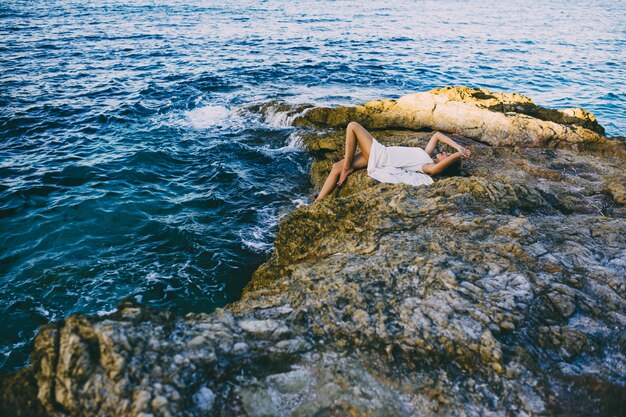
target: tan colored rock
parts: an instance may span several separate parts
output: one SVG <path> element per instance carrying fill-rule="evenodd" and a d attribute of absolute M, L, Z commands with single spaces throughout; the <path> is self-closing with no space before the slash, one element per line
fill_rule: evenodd
<path fill-rule="evenodd" d="M 580 150 L 492 147 L 457 136 L 474 154 L 463 166 L 462 176 L 438 179 L 429 187 L 380 184 L 361 174 L 349 175 L 346 186 L 323 201 L 299 208 L 281 220 L 272 257 L 256 271 L 241 300 L 211 314 L 190 314 L 182 318 L 123 303 L 118 313 L 105 318 L 72 317 L 41 329 L 36 341 L 30 367 L 0 382 L 0 414 L 21 416 L 48 414 L 60 416 L 197 415 L 382 415 L 407 416 L 488 415 L 547 415 L 576 401 L 576 413 L 614 416 L 622 405 L 625 362 L 622 346 L 626 309 L 624 291 L 626 232 L 626 207 L 614 199 L 618 192 L 607 190 L 607 183 L 626 184 L 623 152 L 607 152 L 609 148 Z M 552 110 L 545 115 L 525 97 L 458 89 L 439 90 L 412 104 L 417 118 L 428 117 L 428 98 L 450 108 L 467 102 L 491 130 L 510 110 L 519 113 L 512 120 L 557 118 Z M 313 154 L 312 183 L 319 188 L 331 164 L 343 153 L 343 130 L 303 135 L 303 143 Z M 423 147 L 431 132 L 379 130 L 374 133 L 381 143 Z M 357 110 L 380 124 L 399 105 L 395 101 L 371 102 Z M 576 111 L 562 115 L 559 122 L 595 132 L 590 115 Z M 351 109 L 327 116 L 339 120 Z M 312 117 L 321 117 L 326 111 L 310 111 Z M 610 149 L 624 148 L 618 141 Z"/>
<path fill-rule="evenodd" d="M 623 205 L 626 205 L 626 185 L 624 182 L 617 180 L 609 180 L 604 186 L 604 191 L 611 195 L 615 203 Z"/>
<path fill-rule="evenodd" d="M 597 122 L 594 115 L 582 109 L 570 109 L 560 110 L 548 109 L 535 105 L 529 98 L 513 93 L 493 93 L 484 89 L 474 89 L 466 87 L 448 87 L 424 92 L 410 94 L 395 100 L 375 100 L 362 106 L 330 108 L 315 107 L 296 119 L 293 124 L 300 125 L 312 124 L 343 128 L 351 121 L 356 121 L 371 129 L 432 129 L 460 135 L 495 146 L 552 147 L 566 146 L 579 148 L 605 144 L 604 130 Z"/>

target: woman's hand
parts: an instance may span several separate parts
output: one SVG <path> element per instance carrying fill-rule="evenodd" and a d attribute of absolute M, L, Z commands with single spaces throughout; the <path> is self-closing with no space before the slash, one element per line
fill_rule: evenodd
<path fill-rule="evenodd" d="M 463 147 L 464 146 L 459 145 L 458 151 L 462 156 L 462 157 L 466 158 L 470 157 L 471 153 L 472 152 L 468 149 Z"/>

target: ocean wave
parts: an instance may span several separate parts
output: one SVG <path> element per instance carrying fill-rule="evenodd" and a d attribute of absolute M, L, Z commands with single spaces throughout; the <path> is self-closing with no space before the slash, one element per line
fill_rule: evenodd
<path fill-rule="evenodd" d="M 179 1 L 162 8 L 143 0 L 131 7 L 102 7 L 85 1 L 79 9 L 66 1 L 33 4 L 11 0 L 0 6 L 6 75 L 0 84 L 0 135 L 0 245 L 6 278 L 0 288 L 0 307 L 27 294 L 46 308 L 37 312 L 33 304 L 5 314 L 0 326 L 0 372 L 26 362 L 24 345 L 40 324 L 76 312 L 91 314 L 110 311 L 118 301 L 129 295 L 142 302 L 182 312 L 207 311 L 237 297 L 257 266 L 268 259 L 280 216 L 309 201 L 308 159 L 293 121 L 311 106 L 352 105 L 453 84 L 462 84 L 523 93 L 545 106 L 579 106 L 595 113 L 610 135 L 625 134 L 621 31 L 622 2 L 567 5 L 568 17 L 563 30 L 554 32 L 552 3 L 538 3 L 539 12 L 519 21 L 508 3 L 494 8 L 495 20 L 485 14 L 479 1 L 454 14 L 443 1 L 417 12 L 409 3 L 397 1 L 382 13 L 378 4 L 363 3 L 360 16 L 377 16 L 367 22 L 353 12 L 351 4 L 323 1 L 300 8 L 223 6 L 198 8 Z M 507 27 L 506 35 L 495 31 L 486 43 L 485 28 Z M 269 22 L 264 28 L 250 23 L 258 20 Z M 566 30 L 577 26 L 589 28 L 581 31 Z M 436 17 L 447 15 L 446 24 Z M 239 19 L 244 9 L 248 20 Z"/>
<path fill-rule="evenodd" d="M 276 227 L 278 226 L 279 218 L 275 208 L 270 206 L 271 207 L 265 207 L 257 211 L 256 216 L 258 220 L 255 225 L 249 228 L 240 230 L 239 232 L 243 246 L 248 248 L 254 252 L 261 253 L 269 253 L 273 248 L 273 237 Z"/>
<path fill-rule="evenodd" d="M 229 120 L 233 117 L 233 112 L 229 109 L 223 106 L 214 106 L 210 105 L 208 106 L 204 106 L 184 113 L 191 127 L 201 130 L 216 127 L 222 127 L 228 124 Z"/>
<path fill-rule="evenodd" d="M 303 110 L 299 110 L 295 108 L 287 108 L 285 111 L 285 106 L 282 104 L 277 104 L 275 105 L 269 105 L 266 110 L 265 115 L 265 123 L 271 127 L 276 128 L 288 128 L 292 127 L 293 123 L 296 118 L 304 115 L 311 108 L 306 108 Z"/>
<path fill-rule="evenodd" d="M 294 133 L 290 134 L 288 144 L 287 142 L 286 148 L 291 149 L 302 149 L 302 136 L 297 132 L 292 132 Z"/>

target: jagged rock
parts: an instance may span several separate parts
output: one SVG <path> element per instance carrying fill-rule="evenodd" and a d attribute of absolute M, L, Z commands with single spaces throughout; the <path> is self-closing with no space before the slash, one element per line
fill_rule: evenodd
<path fill-rule="evenodd" d="M 430 187 L 379 184 L 362 172 L 350 175 L 345 186 L 325 200 L 299 208 L 281 220 L 272 257 L 256 271 L 241 300 L 211 314 L 190 314 L 182 318 L 123 302 L 113 316 L 94 318 L 75 316 L 43 327 L 36 339 L 31 366 L 1 381 L 1 415 L 103 416 L 312 415 L 430 416 L 445 415 L 618 415 L 626 397 L 626 281 L 626 206 L 620 202 L 620 185 L 625 183 L 623 143 L 607 140 L 606 147 L 570 149 L 527 148 L 552 142 L 605 141 L 593 118 L 583 111 L 560 113 L 539 108 L 520 95 L 489 94 L 478 90 L 450 89 L 421 94 L 445 98 L 438 111 L 467 102 L 481 122 L 481 131 L 472 139 L 456 137 L 474 152 L 458 177 L 440 178 Z M 314 187 L 320 187 L 333 161 L 342 158 L 343 130 L 322 132 L 302 132 L 304 145 L 314 157 L 311 176 Z M 424 146 L 432 132 L 381 130 L 373 133 L 384 144 Z M 373 123 L 382 128 L 399 102 L 380 101 L 365 107 Z M 559 139 L 550 139 L 529 128 L 547 121 L 566 124 Z M 315 110 L 305 111 L 305 117 L 342 124 L 345 111 Z M 511 132 L 504 135 L 501 120 L 523 120 Z M 486 135 L 500 134 L 492 144 L 521 145 L 514 147 L 487 146 Z M 437 123 L 458 123 L 440 114 Z"/>
<path fill-rule="evenodd" d="M 610 180 L 604 185 L 604 190 L 611 196 L 615 203 L 625 205 L 626 203 L 626 186 L 623 182 L 619 182 L 614 180 Z"/>

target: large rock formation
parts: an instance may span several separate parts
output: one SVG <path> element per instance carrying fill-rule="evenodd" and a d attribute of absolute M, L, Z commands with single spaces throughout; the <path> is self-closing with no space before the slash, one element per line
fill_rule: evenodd
<path fill-rule="evenodd" d="M 561 110 L 547 109 L 536 105 L 528 98 L 519 94 L 493 93 L 483 89 L 473 89 L 465 87 L 449 87 L 407 95 L 397 100 L 377 100 L 369 102 L 362 106 L 333 108 L 316 107 L 294 121 L 298 125 L 324 125 L 334 127 L 344 127 L 351 121 L 357 121 L 368 128 L 375 129 L 403 128 L 414 129 L 426 128 L 458 134 L 496 146 L 507 146 L 556 147 L 563 144 L 588 146 L 600 142 L 604 142 L 604 130 L 597 122 L 594 115 L 579 108 L 573 108 Z"/>
<path fill-rule="evenodd" d="M 545 139 L 503 132 L 498 143 L 517 146 L 492 146 L 487 134 L 456 138 L 472 149 L 473 157 L 464 163 L 463 176 L 439 179 L 430 187 L 378 184 L 361 171 L 350 175 L 347 185 L 324 201 L 299 208 L 280 223 L 273 257 L 257 270 L 239 302 L 210 314 L 197 314 L 179 318 L 122 302 L 118 312 L 106 318 L 73 317 L 41 328 L 29 367 L 2 381 L 2 415 L 119 416 L 291 415 L 295 416 L 570 415 L 619 415 L 626 400 L 626 181 L 624 144 L 601 137 L 601 127 L 574 123 L 567 119 L 559 142 L 572 149 L 537 148 Z M 342 156 L 343 130 L 303 130 L 303 143 L 314 157 L 311 179 L 319 188 L 333 161 Z M 374 133 L 382 143 L 423 146 L 432 132 L 381 130 Z M 325 113 L 325 120 L 340 120 L 346 110 L 312 110 L 304 117 Z M 482 132 L 501 131 L 486 119 Z M 468 89 L 442 90 L 461 97 Z M 580 131 L 596 133 L 580 143 Z M 546 115 L 556 111 L 537 108 L 532 111 Z"/>

